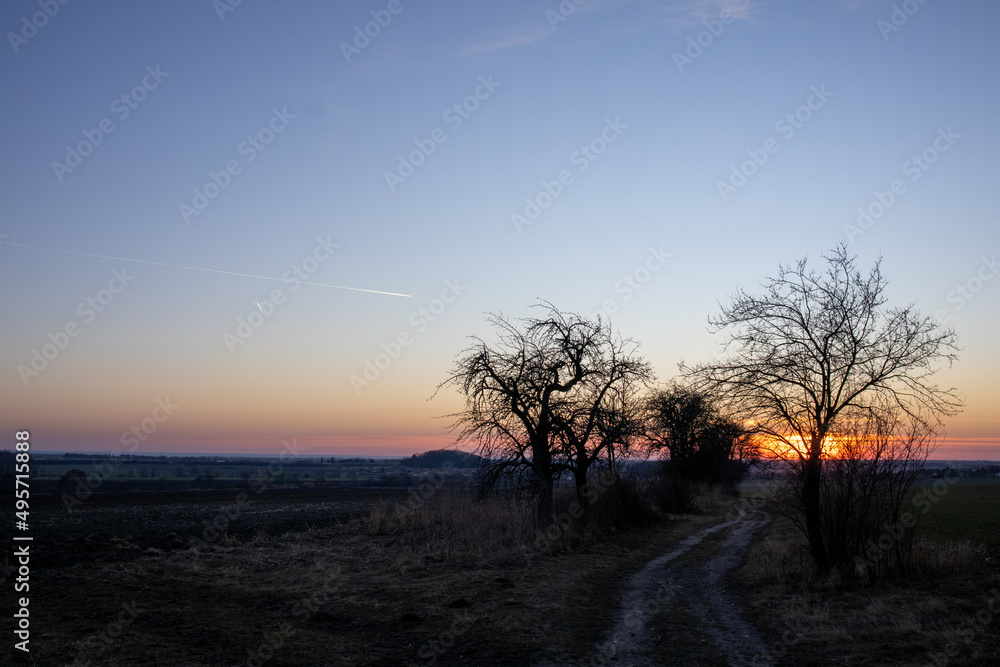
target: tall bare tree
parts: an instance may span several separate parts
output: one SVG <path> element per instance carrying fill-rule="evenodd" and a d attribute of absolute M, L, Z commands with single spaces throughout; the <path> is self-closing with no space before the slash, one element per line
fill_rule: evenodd
<path fill-rule="evenodd" d="M 953 330 L 939 328 L 932 318 L 922 317 L 912 306 L 888 308 L 885 292 L 888 282 L 881 272 L 879 259 L 865 276 L 856 267 L 856 260 L 843 244 L 824 257 L 827 264 L 825 271 L 808 270 L 806 258 L 789 267 L 781 266 L 777 277 L 766 280 L 760 297 L 740 289 L 720 314 L 709 319 L 715 331 L 728 331 L 725 360 L 685 369 L 694 381 L 727 399 L 729 407 L 768 438 L 771 453 L 789 463 L 798 473 L 802 523 L 817 569 L 827 571 L 838 554 L 829 552 L 824 534 L 822 496 L 823 461 L 831 455 L 838 433 L 853 433 L 857 424 L 908 424 L 908 428 L 932 434 L 940 428 L 943 417 L 957 413 L 962 404 L 954 388 L 941 388 L 932 381 L 938 365 L 956 360 L 956 336 Z"/>
<path fill-rule="evenodd" d="M 585 485 L 587 471 L 599 457 L 613 457 L 618 443 L 625 442 L 627 417 L 623 407 L 634 383 L 652 377 L 648 365 L 634 355 L 634 344 L 615 337 L 608 323 L 558 311 L 551 303 L 538 304 L 548 312 L 540 318 L 527 318 L 514 323 L 500 315 L 491 315 L 487 320 L 497 329 L 498 342 L 492 346 L 477 337 L 473 345 L 461 354 L 449 378 L 438 387 L 453 385 L 465 396 L 465 410 L 452 415 L 460 440 L 473 444 L 484 459 L 484 481 L 488 488 L 509 479 L 520 485 L 529 484 L 538 496 L 538 525 L 547 527 L 553 518 L 553 494 L 555 481 L 564 473 L 571 472 Z"/>

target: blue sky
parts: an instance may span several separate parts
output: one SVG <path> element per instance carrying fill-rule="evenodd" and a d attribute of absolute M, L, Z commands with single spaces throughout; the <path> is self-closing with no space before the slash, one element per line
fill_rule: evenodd
<path fill-rule="evenodd" d="M 471 333 L 489 335 L 482 316 L 490 310 L 521 316 L 540 298 L 571 311 L 596 312 L 610 299 L 614 326 L 637 341 L 663 381 L 675 374 L 678 361 L 702 361 L 719 351 L 719 340 L 706 332 L 706 316 L 739 286 L 752 286 L 803 254 L 815 258 L 845 239 L 866 267 L 881 253 L 894 301 L 948 317 L 964 345 L 961 362 L 940 378 L 967 393 L 968 410 L 949 424 L 955 450 L 992 440 L 983 457 L 999 458 L 995 343 L 1000 286 L 991 262 L 998 249 L 998 25 L 1000 6 L 990 2 L 763 2 L 724 0 L 458 3 L 245 1 L 227 12 L 211 1 L 68 3 L 43 21 L 38 1 L 6 3 L 0 12 L 3 139 L 0 301 L 7 324 L 0 335 L 4 429 L 32 428 L 40 445 L 54 449 L 121 449 L 120 434 L 149 416 L 164 396 L 181 406 L 142 442 L 149 452 L 210 447 L 279 450 L 281 439 L 300 437 L 318 453 L 412 451 L 413 443 L 447 443 L 442 415 L 459 406 L 455 395 L 428 399 Z M 72 322 L 80 328 L 36 375 L 18 371 Z M 401 336 L 409 342 L 365 385 L 363 370 Z M 422 145 L 413 173 L 390 188 L 385 177 Z M 411 298 L 292 283 L 295 268 L 311 282 L 401 293 Z M 71 172 L 57 167 L 79 143 L 97 143 Z M 530 208 L 526 200 L 548 204 L 530 224 L 517 229 L 511 217 Z M 889 200 L 895 180 L 897 193 L 867 229 L 844 229 Z M 207 187 L 214 196 L 196 216 L 182 213 Z M 256 311 L 263 322 L 244 341 L 236 329 Z M 113 272 L 135 276 L 116 294 Z M 88 298 L 109 300 L 100 312 L 83 305 Z M 374 36 L 348 47 L 366 26 Z M 719 182 L 742 183 L 722 197 Z M 730 182 L 734 167 L 753 174 Z M 158 262 L 142 265 L 92 255 Z"/>

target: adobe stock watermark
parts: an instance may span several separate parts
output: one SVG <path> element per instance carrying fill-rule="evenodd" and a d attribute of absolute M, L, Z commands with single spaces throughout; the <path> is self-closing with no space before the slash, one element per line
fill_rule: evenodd
<path fill-rule="evenodd" d="M 233 178 L 243 172 L 243 166 L 237 159 L 228 161 L 219 172 L 209 171 L 209 179 L 202 187 L 193 189 L 193 196 L 190 203 L 182 202 L 179 206 L 180 215 L 186 224 L 190 224 L 191 218 L 197 216 L 231 184 Z M 279 111 L 276 107 L 272 109 L 272 116 L 264 126 L 256 132 L 247 136 L 236 148 L 237 154 L 243 157 L 243 164 L 249 164 L 275 140 L 276 136 L 285 130 L 295 115 L 288 113 L 286 106 Z"/>
<path fill-rule="evenodd" d="M 619 622 L 622 628 L 629 630 L 630 635 L 643 632 L 651 619 L 666 610 L 673 601 L 679 586 L 672 577 L 668 580 L 661 581 L 657 584 L 655 595 L 644 594 L 641 601 L 635 606 L 629 608 Z M 578 663 L 573 663 L 581 667 L 608 667 L 622 663 L 622 659 L 628 656 L 619 655 L 620 645 L 613 639 L 609 639 L 602 642 L 597 646 L 597 650 Z"/>
<path fill-rule="evenodd" d="M 575 520 L 581 519 L 587 513 L 585 508 L 578 499 L 574 498 L 570 503 L 565 511 L 555 516 L 548 527 L 539 531 L 533 544 L 534 553 L 545 553 L 562 540 L 571 532 Z M 601 469 L 588 476 L 588 481 L 583 488 L 582 497 L 589 507 L 595 505 L 602 496 L 616 484 L 618 477 L 613 471 L 606 469 Z M 526 554 L 526 558 L 530 558 L 532 554 Z"/>
<path fill-rule="evenodd" d="M 731 165 L 730 177 L 725 181 L 720 180 L 716 182 L 716 188 L 723 202 L 727 202 L 732 195 L 745 186 L 749 179 L 758 172 L 781 147 L 781 141 L 789 141 L 834 94 L 826 89 L 825 85 L 813 86 L 809 89 L 811 93 L 803 104 L 778 119 L 773 129 L 782 136 L 780 140 L 772 136 L 767 138 L 760 148 L 750 149 L 746 151 L 749 158 L 738 165 Z"/>
<path fill-rule="evenodd" d="M 239 517 L 244 510 L 243 506 L 252 501 L 250 494 L 241 490 L 229 505 L 222 507 L 212 519 L 204 521 L 201 537 L 191 537 L 187 543 L 201 549 L 206 549 L 222 540 L 232 521 Z M 297 444 L 297 439 L 293 438 L 290 442 L 284 439 L 282 450 L 275 461 L 270 461 L 266 468 L 260 466 L 247 481 L 248 487 L 256 496 L 263 494 L 268 488 L 277 486 L 277 480 L 283 479 L 286 459 L 297 460 L 308 448 Z"/>
<path fill-rule="evenodd" d="M 882 35 L 885 42 L 888 42 L 891 34 L 900 30 L 919 10 L 929 0 L 904 0 L 901 3 L 892 5 L 892 10 L 888 20 L 882 19 L 878 20 L 876 24 Z"/>
<path fill-rule="evenodd" d="M 671 55 L 679 73 L 683 74 L 684 68 L 694 63 L 723 33 L 726 27 L 745 15 L 750 5 L 749 0 L 733 0 L 731 5 L 722 10 L 717 18 L 703 20 L 704 29 L 695 35 L 687 37 L 687 46 L 683 53 L 676 51 Z"/>
<path fill-rule="evenodd" d="M 247 315 L 238 317 L 233 334 L 228 331 L 223 333 L 223 341 L 230 353 L 234 353 L 237 347 L 247 341 L 265 322 L 271 318 L 278 307 L 286 302 L 286 294 L 281 288 L 272 289 L 268 296 L 256 302 L 257 309 L 251 309 Z M 317 237 L 317 243 L 312 252 L 282 274 L 281 279 L 286 284 L 291 285 L 290 290 L 294 292 L 318 270 L 320 265 L 330 259 L 340 244 L 331 242 L 329 233 L 326 238 Z"/>
<path fill-rule="evenodd" d="M 349 379 L 356 395 L 360 395 L 363 388 L 370 386 L 401 356 L 403 350 L 411 346 L 418 335 L 426 331 L 432 323 L 438 320 L 468 287 L 460 283 L 458 278 L 446 281 L 440 295 L 415 311 L 408 318 L 409 327 L 402 330 L 391 340 L 380 344 L 380 352 L 364 360 L 363 369 L 359 374 L 352 374 Z"/>
<path fill-rule="evenodd" d="M 580 5 L 584 4 L 587 0 L 562 0 L 556 10 L 546 10 L 545 15 L 551 30 L 554 32 L 559 24 L 568 20 L 578 9 Z"/>
<path fill-rule="evenodd" d="M 663 246 L 656 247 L 650 246 L 644 261 L 631 271 L 623 275 L 613 286 L 613 291 L 617 296 L 603 300 L 600 309 L 589 314 L 592 319 L 600 315 L 607 317 L 618 312 L 619 307 L 633 298 L 638 291 L 651 279 L 653 275 L 662 269 L 672 255 L 663 251 Z"/>
<path fill-rule="evenodd" d="M 946 294 L 946 302 L 953 305 L 954 312 L 961 311 L 984 287 L 988 283 L 1000 273 L 1000 264 L 997 259 L 997 255 L 993 253 L 992 257 L 982 256 L 980 264 L 975 273 L 966 280 L 958 284 Z M 936 310 L 934 318 L 938 325 L 943 325 L 949 322 L 951 318 L 949 307 Z"/>
<path fill-rule="evenodd" d="M 452 624 L 434 639 L 426 641 L 417 651 L 417 656 L 423 661 L 418 663 L 411 662 L 407 663 L 407 667 L 418 667 L 422 665 L 432 665 L 436 663 L 439 657 L 445 654 L 450 649 L 455 646 L 456 640 L 466 633 L 472 628 L 475 618 L 467 612 L 460 612 L 453 620 Z"/>
<path fill-rule="evenodd" d="M 525 207 L 521 212 L 512 214 L 510 220 L 518 234 L 522 233 L 523 228 L 535 222 L 544 210 L 548 209 L 575 181 L 575 177 L 571 169 L 564 169 L 559 172 L 552 181 L 541 180 L 541 190 L 536 195 L 525 198 Z M 617 116 L 613 119 L 606 118 L 604 127 L 598 135 L 585 144 L 583 144 L 569 156 L 569 163 L 576 168 L 577 173 L 582 173 L 607 150 L 608 146 L 617 141 L 627 126 Z"/>
<path fill-rule="evenodd" d="M 243 3 L 243 0 L 213 0 L 212 5 L 221 23 L 225 20 L 225 14 L 233 12 Z"/>
<path fill-rule="evenodd" d="M 37 35 L 39 31 L 47 25 L 60 11 L 60 7 L 69 4 L 70 0 L 38 0 L 37 4 L 41 11 L 35 12 L 29 16 L 22 16 L 20 29 L 17 33 L 8 31 L 8 40 L 15 54 L 19 54 L 21 48 Z"/>
<path fill-rule="evenodd" d="M 31 350 L 31 360 L 26 364 L 17 365 L 17 371 L 24 385 L 28 386 L 31 380 L 48 368 L 69 345 L 71 340 L 81 334 L 82 328 L 79 322 L 74 319 L 68 321 L 60 330 L 48 333 L 49 342 Z M 106 288 L 101 289 L 94 296 L 88 297 L 79 303 L 76 309 L 77 315 L 81 318 L 83 325 L 91 324 L 135 278 L 123 268 L 119 271 L 114 269 Z"/>
<path fill-rule="evenodd" d="M 988 631 L 995 619 L 995 615 L 1000 616 L 1000 590 L 993 588 L 989 591 L 989 596 L 985 597 L 984 604 L 978 609 L 974 615 L 967 616 L 959 626 L 953 629 L 952 634 L 953 640 L 944 645 L 940 650 L 930 650 L 927 654 L 930 664 L 936 667 L 945 667 L 960 654 L 963 648 L 962 644 L 968 645 L 975 637 Z M 983 657 L 978 653 L 970 657 L 974 659 Z"/>
<path fill-rule="evenodd" d="M 92 153 L 116 128 L 111 118 L 105 117 L 98 122 L 95 128 L 82 130 L 83 139 L 73 145 L 65 145 L 66 154 L 63 162 L 54 161 L 50 164 L 56 178 L 61 184 L 65 175 L 73 171 L 83 163 L 84 159 Z M 116 115 L 119 121 L 125 121 L 138 106 L 154 90 L 171 74 L 160 70 L 160 65 L 145 67 L 146 74 L 132 89 L 115 98 L 110 105 L 110 111 Z"/>
<path fill-rule="evenodd" d="M 129 452 L 134 452 L 169 419 L 180 406 L 172 402 L 169 396 L 165 398 L 156 398 L 151 415 L 121 434 L 120 441 L 123 447 L 127 447 Z M 72 514 L 76 506 L 83 504 L 113 473 L 116 466 L 105 462 L 91 464 L 93 471 L 81 474 L 75 478 L 76 486 L 72 493 L 63 492 L 61 498 L 67 513 Z"/>
<path fill-rule="evenodd" d="M 436 152 L 438 146 L 449 139 L 448 131 L 439 127 L 431 131 L 428 138 L 413 140 L 416 148 L 406 155 L 399 154 L 397 168 L 393 171 L 385 170 L 384 176 L 390 192 L 395 192 L 397 187 L 414 174 L 418 168 L 424 164 L 428 158 Z M 480 108 L 481 103 L 489 99 L 502 84 L 493 80 L 493 75 L 477 77 L 479 84 L 472 93 L 461 101 L 447 108 L 441 116 L 452 132 L 456 130 Z"/>
<path fill-rule="evenodd" d="M 440 471 L 434 470 L 422 478 L 420 483 L 410 489 L 407 500 L 403 504 L 396 504 L 396 515 L 400 518 L 408 517 L 427 505 L 427 504 L 445 484 L 447 480 L 446 473 L 450 472 L 454 466 L 451 461 L 445 461 L 442 465 Z"/>
<path fill-rule="evenodd" d="M 155 406 L 150 415 L 142 420 L 137 425 L 133 425 L 129 430 L 122 433 L 120 441 L 123 446 L 127 447 L 129 452 L 135 452 L 139 447 L 143 443 L 158 430 L 159 426 L 168 420 L 180 406 L 172 402 L 168 395 L 165 399 L 157 398 L 155 402 Z"/>
<path fill-rule="evenodd" d="M 362 26 L 355 26 L 352 41 L 342 41 L 339 45 L 347 63 L 351 63 L 353 58 L 358 55 L 371 44 L 373 39 L 377 38 L 391 23 L 394 17 L 402 13 L 405 7 L 400 0 L 389 0 L 385 8 L 371 11 L 372 20 L 367 22 Z"/>
<path fill-rule="evenodd" d="M 305 624 L 324 605 L 329 601 L 331 594 L 335 592 L 339 586 L 342 571 L 339 565 L 328 566 L 324 560 L 316 563 L 317 572 L 323 576 L 322 586 L 309 586 L 309 593 L 291 606 L 290 612 L 300 626 Z M 285 640 L 291 638 L 299 630 L 286 620 L 282 620 L 274 631 L 264 633 L 260 642 L 255 650 L 247 649 L 247 659 L 245 663 L 246 667 L 260 667 L 273 657 L 285 644 Z"/>
<path fill-rule="evenodd" d="M 919 492 L 915 492 L 910 499 L 912 504 L 919 512 L 903 510 L 893 524 L 884 523 L 882 532 L 876 540 L 865 541 L 863 554 L 854 557 L 855 572 L 862 577 L 868 570 L 874 568 L 882 557 L 895 549 L 898 542 L 909 534 L 919 524 L 919 518 L 927 513 L 960 479 L 956 473 L 936 480 L 928 487 L 921 487 Z"/>
<path fill-rule="evenodd" d="M 92 664 L 91 660 L 99 656 L 105 651 L 111 648 L 115 643 L 134 622 L 137 617 L 148 611 L 139 607 L 134 600 L 130 603 L 123 603 L 116 621 L 110 621 L 103 630 L 87 638 L 84 642 L 71 667 L 88 667 Z"/>
<path fill-rule="evenodd" d="M 885 190 L 874 190 L 873 199 L 868 205 L 857 208 L 858 217 L 855 224 L 844 224 L 844 230 L 848 243 L 853 243 L 858 236 L 862 235 L 884 216 L 885 214 L 907 190 L 906 183 L 901 179 L 894 179 Z M 954 133 L 949 125 L 947 129 L 939 127 L 937 136 L 929 146 L 903 163 L 901 170 L 911 183 L 915 183 L 954 145 L 961 135 Z"/>

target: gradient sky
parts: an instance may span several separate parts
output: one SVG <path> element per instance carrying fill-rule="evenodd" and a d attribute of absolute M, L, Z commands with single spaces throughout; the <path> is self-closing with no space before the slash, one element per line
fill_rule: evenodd
<path fill-rule="evenodd" d="M 936 457 L 1000 459 L 997 386 L 1000 279 L 993 280 L 998 246 L 1000 118 L 1000 5 L 990 0 L 873 1 L 604 0 L 494 3 L 246 1 L 226 12 L 227 0 L 71 2 L 45 18 L 37 1 L 16 0 L 0 7 L 3 159 L 0 163 L 0 269 L 2 434 L 30 428 L 37 449 L 127 451 L 277 452 L 292 438 L 310 454 L 407 454 L 451 443 L 443 416 L 461 406 L 452 390 L 427 401 L 472 333 L 489 336 L 485 312 L 524 316 L 539 298 L 566 310 L 594 313 L 612 300 L 614 327 L 635 340 L 665 382 L 681 362 L 705 361 L 719 352 L 720 337 L 707 333 L 706 317 L 739 286 L 752 286 L 804 254 L 815 259 L 848 236 L 863 268 L 881 254 L 892 301 L 942 315 L 960 334 L 961 360 L 939 378 L 965 393 L 967 410 L 948 422 L 949 441 Z M 435 147 L 402 182 L 385 177 L 420 145 Z M 407 294 L 411 298 L 251 277 L 293 277 L 296 265 L 309 282 Z M 860 234 L 847 231 L 863 208 L 879 212 L 879 198 L 892 204 Z M 718 186 L 753 155 L 746 182 L 723 196 Z M 253 313 L 265 321 L 237 345 L 237 322 Z M 519 230 L 511 216 L 526 213 L 528 198 L 548 206 Z M 37 375 L 22 376 L 47 343 L 51 358 Z M 385 366 L 368 386 L 351 380 L 377 361 Z M 394 359 L 376 357 L 401 335 L 406 343 Z M 378 17 L 377 36 L 345 49 Z M 225 188 L 208 187 L 212 200 L 194 201 L 213 177 Z M 121 436 L 134 427 L 142 434 L 138 444 Z M 79 163 L 66 152 L 84 142 Z M 208 203 L 194 216 L 180 208 Z M 275 289 L 283 303 L 267 306 Z M 911 161 L 926 152 L 932 164 Z"/>

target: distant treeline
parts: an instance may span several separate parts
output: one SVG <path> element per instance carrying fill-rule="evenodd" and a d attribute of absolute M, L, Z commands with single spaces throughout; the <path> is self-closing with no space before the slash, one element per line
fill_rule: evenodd
<path fill-rule="evenodd" d="M 195 466 L 229 465 L 237 466 L 267 465 L 275 460 L 284 460 L 288 457 L 280 455 L 266 456 L 225 455 L 209 456 L 126 454 L 110 453 L 64 453 L 60 455 L 42 453 L 34 457 L 44 462 L 57 462 L 67 465 L 83 465 L 100 461 L 110 461 L 123 464 L 161 464 Z M 293 459 L 295 466 L 312 467 L 326 466 L 338 464 L 358 464 L 381 465 L 393 463 L 394 459 L 384 458 L 379 459 L 358 457 L 343 458 L 337 457 L 301 457 L 297 456 Z"/>
<path fill-rule="evenodd" d="M 415 455 L 405 459 L 401 463 L 402 467 L 436 469 L 445 467 L 456 468 L 476 468 L 481 460 L 480 456 L 457 450 L 443 449 L 430 451 Z"/>

